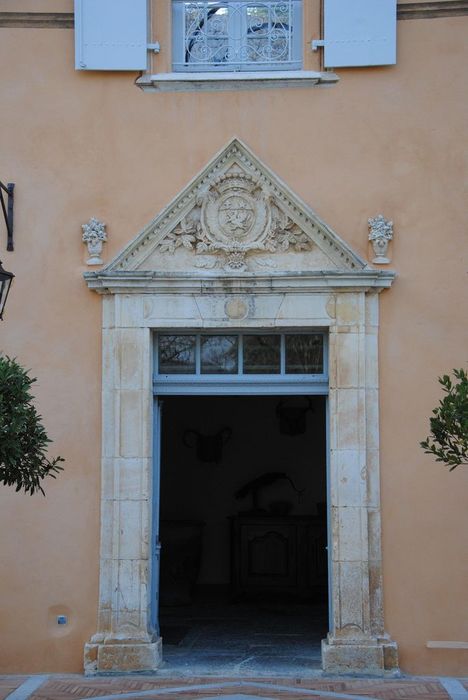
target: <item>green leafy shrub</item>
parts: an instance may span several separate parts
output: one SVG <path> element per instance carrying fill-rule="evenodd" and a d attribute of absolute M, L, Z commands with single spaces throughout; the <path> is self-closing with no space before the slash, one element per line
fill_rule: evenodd
<path fill-rule="evenodd" d="M 438 406 L 432 411 L 433 415 L 430 419 L 430 435 L 420 444 L 426 453 L 436 456 L 436 461 L 443 462 L 450 467 L 450 471 L 461 465 L 468 465 L 468 379 L 467 372 L 462 369 L 454 369 L 453 374 L 456 381 L 454 381 L 447 375 L 438 378 L 446 395 L 440 401 Z"/>
<path fill-rule="evenodd" d="M 0 356 L 0 483 L 10 486 L 15 486 L 17 491 L 23 490 L 31 495 L 38 491 L 45 495 L 40 482 L 47 476 L 55 477 L 57 472 L 64 468 L 58 463 L 64 461 L 60 456 L 50 461 L 46 455 L 46 448 L 50 441 L 41 423 L 42 418 L 37 412 L 32 402 L 33 398 L 30 392 L 30 387 L 37 379 L 29 377 L 27 372 L 13 359 Z"/>

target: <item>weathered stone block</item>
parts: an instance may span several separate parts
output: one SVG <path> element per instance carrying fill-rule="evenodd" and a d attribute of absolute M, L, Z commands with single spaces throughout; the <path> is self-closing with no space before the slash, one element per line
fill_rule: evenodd
<path fill-rule="evenodd" d="M 386 671 L 395 670 L 399 669 L 398 648 L 396 642 L 388 640 L 390 641 L 384 643 L 383 647 L 384 659 L 384 667 Z"/>
<path fill-rule="evenodd" d="M 338 325 L 358 326 L 363 323 L 364 318 L 363 307 L 364 305 L 363 294 L 355 293 L 345 293 L 337 296 L 336 313 L 336 318 Z"/>
<path fill-rule="evenodd" d="M 144 326 L 143 321 L 142 305 L 138 298 L 133 295 L 122 295 L 120 299 L 119 319 L 120 325 L 122 328 L 126 327 L 131 328 Z"/>
<path fill-rule="evenodd" d="M 116 460 L 115 471 L 115 483 L 113 497 L 118 500 L 140 500 L 149 498 L 149 476 L 151 472 L 151 467 L 147 459 L 139 458 L 134 459 L 133 458 Z"/>
<path fill-rule="evenodd" d="M 160 637 L 156 642 L 149 643 L 117 644 L 86 644 L 84 655 L 84 669 L 85 675 L 93 675 L 97 673 L 109 673 L 116 672 L 123 673 L 156 671 L 162 663 L 162 641 Z"/>
<path fill-rule="evenodd" d="M 102 453 L 103 457 L 114 458 L 118 453 L 118 441 L 116 437 L 118 429 L 118 422 L 116 418 L 118 414 L 119 406 L 119 393 L 113 390 L 104 389 L 102 392 Z M 107 465 L 103 463 L 103 470 Z"/>
<path fill-rule="evenodd" d="M 146 324 L 160 327 L 181 325 L 174 322 L 183 321 L 185 326 L 190 325 L 197 321 L 201 322 L 202 316 L 196 300 L 193 296 L 169 295 L 165 295 L 164 299 L 158 298 L 149 298 L 145 301 L 143 314 Z M 211 300 L 207 299 L 207 303 Z"/>
<path fill-rule="evenodd" d="M 322 663 L 324 671 L 331 674 L 356 674 L 383 675 L 384 671 L 384 656 L 383 645 L 376 644 L 372 645 L 356 643 L 336 644 L 327 640 L 322 640 Z"/>
<path fill-rule="evenodd" d="M 362 506 L 365 502 L 366 485 L 365 478 L 363 480 L 363 467 L 365 467 L 365 452 L 356 450 L 335 450 L 335 456 L 334 468 L 331 474 L 331 502 L 339 507 L 348 506 Z"/>
<path fill-rule="evenodd" d="M 363 377 L 361 357 L 364 354 L 360 352 L 361 335 L 357 333 L 342 333 L 337 335 L 336 342 L 337 380 L 337 385 L 341 388 L 356 388 L 362 386 Z"/>
<path fill-rule="evenodd" d="M 330 301 L 330 295 L 317 295 L 311 299 L 309 296 L 290 294 L 292 295 L 284 295 L 283 301 L 277 315 L 277 319 L 286 320 L 297 319 L 311 321 L 318 327 L 330 325 L 330 316 L 327 309 Z"/>
<path fill-rule="evenodd" d="M 120 455 L 123 457 L 145 457 L 142 453 L 142 392 L 137 390 L 126 390 L 120 392 Z"/>
<path fill-rule="evenodd" d="M 145 344 L 142 340 L 145 336 L 145 329 L 120 329 L 119 334 L 117 352 L 117 360 L 120 372 L 119 375 L 119 385 L 121 389 L 136 390 L 143 388 L 143 373 L 147 368 L 143 366 L 143 352 Z"/>
<path fill-rule="evenodd" d="M 348 388 L 337 391 L 337 414 L 335 418 L 337 422 L 337 447 L 340 449 L 346 449 L 357 450 L 363 445 L 363 427 L 365 419 L 364 410 L 364 390 L 352 389 Z"/>

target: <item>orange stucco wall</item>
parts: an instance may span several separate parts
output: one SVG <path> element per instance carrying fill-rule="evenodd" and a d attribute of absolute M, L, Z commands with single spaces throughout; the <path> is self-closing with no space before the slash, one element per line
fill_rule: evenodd
<path fill-rule="evenodd" d="M 367 218 L 381 212 L 394 221 L 395 237 L 391 245 L 392 265 L 399 275 L 393 287 L 381 295 L 380 377 L 381 381 L 381 457 L 385 614 L 387 632 L 399 643 L 401 669 L 410 673 L 459 674 L 468 672 L 468 651 L 426 649 L 427 640 L 468 640 L 467 609 L 466 525 L 468 472 L 463 466 L 450 474 L 417 446 L 427 433 L 428 415 L 441 394 L 435 377 L 467 362 L 466 209 L 463 187 L 467 119 L 466 48 L 468 16 L 398 22 L 398 63 L 395 67 L 339 71 L 342 80 L 334 87 L 242 92 L 145 94 L 134 86 L 135 74 L 75 73 L 72 29 L 0 29 L 0 179 L 16 183 L 14 253 L 6 253 L 2 238 L 0 259 L 16 276 L 0 332 L 0 349 L 33 370 L 38 406 L 53 442 L 51 453 L 65 456 L 65 472 L 45 485 L 47 497 L 28 497 L 0 488 L 1 566 L 0 671 L 5 672 L 82 671 L 82 646 L 96 629 L 98 578 L 100 459 L 100 298 L 82 282 L 86 250 L 81 241 L 81 225 L 94 215 L 107 223 L 109 240 L 103 253 L 108 262 L 234 135 L 238 136 L 360 254 L 369 258 Z M 70 1 L 1 1 L 0 10 L 72 10 Z M 57 628 L 55 615 L 69 614 L 70 625 Z"/>

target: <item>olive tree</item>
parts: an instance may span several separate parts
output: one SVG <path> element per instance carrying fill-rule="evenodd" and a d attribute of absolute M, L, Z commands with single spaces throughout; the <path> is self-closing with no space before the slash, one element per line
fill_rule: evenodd
<path fill-rule="evenodd" d="M 434 455 L 437 461 L 445 463 L 451 471 L 461 465 L 468 466 L 468 376 L 466 371 L 462 369 L 453 369 L 454 380 L 446 374 L 438 379 L 442 387 L 445 395 L 439 402 L 438 406 L 433 409 L 430 419 L 430 435 L 420 444 L 426 453 Z"/>
<path fill-rule="evenodd" d="M 47 476 L 54 478 L 62 468 L 60 464 L 63 460 L 60 456 L 50 460 L 46 454 L 47 446 L 50 441 L 41 423 L 42 419 L 33 404 L 33 397 L 29 389 L 36 379 L 29 376 L 27 371 L 14 360 L 0 355 L 0 483 L 15 487 L 16 492 L 21 490 L 32 495 L 38 491 L 44 494 L 41 482 Z"/>

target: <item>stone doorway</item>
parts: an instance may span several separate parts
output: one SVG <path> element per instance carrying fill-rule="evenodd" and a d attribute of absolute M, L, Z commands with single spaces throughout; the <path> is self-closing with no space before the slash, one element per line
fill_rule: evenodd
<path fill-rule="evenodd" d="M 226 674 L 309 670 L 321 668 L 321 641 L 328 632 L 327 529 L 326 520 L 326 396 L 276 396 L 272 394 L 263 396 L 166 396 L 163 401 L 160 506 L 161 555 L 159 613 L 165 673 L 191 668 L 194 674 Z M 225 443 L 218 454 L 197 451 L 196 439 L 219 435 Z"/>
<path fill-rule="evenodd" d="M 86 673 L 157 670 L 161 663 L 161 642 L 150 616 L 152 558 L 158 554 L 151 540 L 156 515 L 152 509 L 153 458 L 159 446 L 153 444 L 152 334 L 155 330 L 180 328 L 189 329 L 325 329 L 329 338 L 329 435 L 331 535 L 330 591 L 332 612 L 328 637 L 322 648 L 322 667 L 329 672 L 382 672 L 397 665 L 396 646 L 384 633 L 382 581 L 379 475 L 379 448 L 378 293 L 392 285 L 394 272 L 373 269 L 358 255 L 236 138 L 107 266 L 99 272 L 84 274 L 89 287 L 103 295 L 102 454 L 101 558 L 98 630 L 84 649 Z M 229 213 L 235 191 L 237 208 L 242 207 L 241 230 L 229 226 Z"/>

